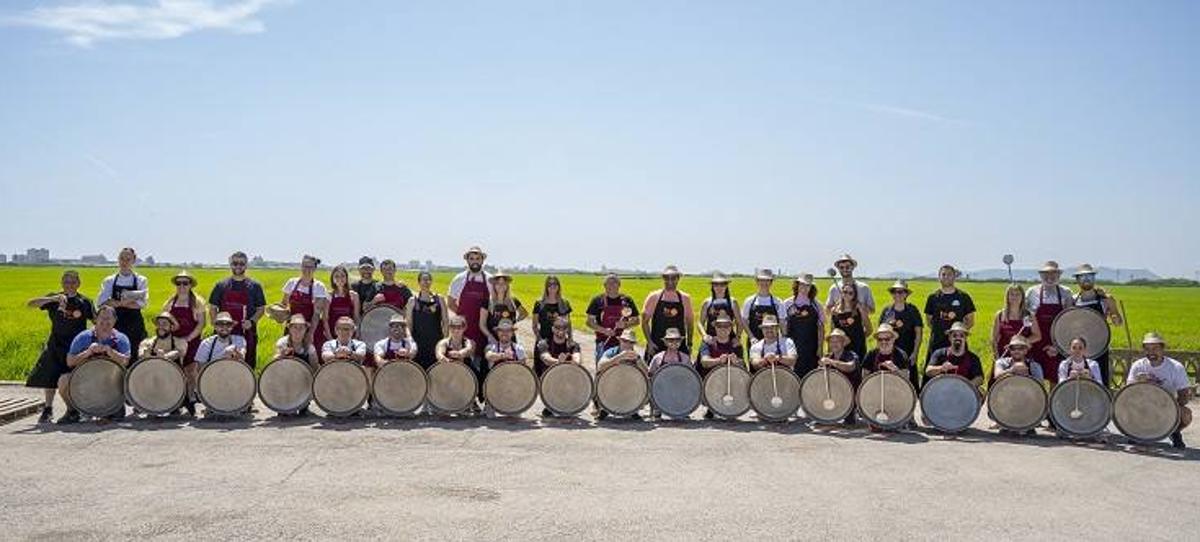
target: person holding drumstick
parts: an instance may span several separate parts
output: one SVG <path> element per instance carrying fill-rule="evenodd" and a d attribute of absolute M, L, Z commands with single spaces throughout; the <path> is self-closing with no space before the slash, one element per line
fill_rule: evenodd
<path fill-rule="evenodd" d="M 170 313 L 176 322 L 173 332 L 174 336 L 183 340 L 188 345 L 181 361 L 185 367 L 193 364 L 207 320 L 207 312 L 202 301 L 195 294 L 196 278 L 185 270 L 181 270 L 172 280 L 177 292 L 164 304 L 163 311 Z"/>
<path fill-rule="evenodd" d="M 1098 383 L 1103 384 L 1100 367 L 1097 361 L 1086 357 L 1087 343 L 1085 338 L 1079 336 L 1071 339 L 1068 355 L 1058 366 L 1058 382 L 1071 378 L 1090 378 Z"/>
<path fill-rule="evenodd" d="M 751 369 L 755 371 L 765 368 L 771 365 L 781 365 L 789 369 L 793 368 L 797 359 L 797 348 L 790 338 L 784 337 L 779 334 L 779 322 L 776 316 L 768 314 L 763 317 L 760 327 L 764 336 L 752 344 L 749 351 L 749 361 Z"/>
<path fill-rule="evenodd" d="M 842 292 L 837 303 L 829 310 L 830 327 L 843 331 L 849 341 L 848 347 L 860 360 L 866 355 L 866 335 L 871 331 L 870 314 L 869 309 L 865 304 L 859 303 L 857 290 L 853 285 L 847 284 L 842 287 Z"/>
<path fill-rule="evenodd" d="M 769 269 L 763 269 L 756 272 L 756 282 L 757 290 L 755 294 L 747 297 L 743 303 L 740 316 L 747 326 L 748 334 L 747 341 L 748 345 L 763 338 L 761 324 L 765 316 L 774 316 L 777 322 L 786 320 L 787 316 L 784 307 L 783 301 L 770 292 L 774 282 L 774 273 Z"/>
<path fill-rule="evenodd" d="M 486 322 L 483 331 L 489 345 L 499 341 L 496 331 L 501 321 L 507 320 L 514 325 L 527 317 L 528 313 L 519 299 L 511 296 L 511 275 L 502 270 L 498 270 L 490 277 L 491 285 L 491 293 L 487 305 L 480 308 L 479 317 L 481 322 Z M 481 375 L 481 379 L 487 375 Z"/>
<path fill-rule="evenodd" d="M 694 332 L 694 318 L 690 295 L 678 289 L 678 284 L 682 274 L 675 265 L 668 265 L 662 273 L 663 288 L 652 292 L 645 298 L 642 313 L 649 316 L 649 320 L 641 320 L 642 333 L 647 337 L 646 356 L 651 357 L 659 351 L 667 349 L 663 338 L 667 329 L 672 328 L 686 330 L 686 337 L 680 349 L 685 353 L 689 352 Z"/>
<path fill-rule="evenodd" d="M 880 312 L 880 323 L 889 325 L 896 335 L 893 342 L 895 348 L 904 352 L 913 366 L 919 358 L 923 335 L 924 325 L 920 310 L 914 305 L 908 302 L 911 292 L 906 281 L 898 279 L 888 290 L 893 302 L 889 304 Z M 920 382 L 919 373 L 914 365 L 908 372 L 908 379 L 915 389 L 920 389 Z M 878 341 L 878 330 L 876 334 Z"/>
<path fill-rule="evenodd" d="M 73 339 L 87 328 L 87 322 L 95 319 L 95 309 L 90 299 L 78 292 L 81 283 L 78 271 L 68 270 L 62 273 L 60 283 L 62 289 L 27 301 L 27 307 L 45 311 L 51 323 L 50 332 L 35 366 L 27 378 L 26 387 L 43 388 L 44 404 L 37 423 L 44 424 L 53 421 L 53 410 L 54 394 L 58 390 L 60 378 L 71 371 L 65 361 Z"/>
<path fill-rule="evenodd" d="M 287 280 L 282 289 L 283 295 L 281 304 L 291 315 L 300 314 L 310 323 L 310 343 L 323 346 L 326 341 L 325 327 L 321 321 L 321 317 L 329 300 L 329 296 L 325 285 L 314 277 L 316 270 L 320 263 L 320 259 L 306 254 L 302 259 L 301 266 L 301 275 Z"/>
<path fill-rule="evenodd" d="M 1136 382 L 1152 382 L 1170 392 L 1175 396 L 1179 409 L 1179 427 L 1170 437 L 1173 448 L 1181 449 L 1186 447 L 1182 435 L 1182 430 L 1189 426 L 1193 417 L 1192 412 L 1187 405 L 1192 396 L 1192 391 L 1188 378 L 1186 369 L 1180 362 L 1165 355 L 1166 347 L 1165 341 L 1157 332 L 1147 332 L 1142 342 L 1145 356 L 1131 364 L 1126 382 L 1126 386 Z"/>
<path fill-rule="evenodd" d="M 568 319 L 561 316 L 552 323 L 552 336 L 550 340 L 544 339 L 538 340 L 534 352 L 534 363 L 533 367 L 536 375 L 540 379 L 544 372 L 552 366 L 561 363 L 572 363 L 579 364 L 581 360 L 581 348 L 571 337 L 571 327 Z M 549 409 L 544 407 L 542 411 L 542 417 L 552 417 L 553 413 Z"/>
<path fill-rule="evenodd" d="M 259 282 L 247 276 L 248 257 L 244 252 L 236 251 L 229 257 L 231 276 L 216 284 L 210 294 L 208 301 L 208 312 L 209 320 L 213 320 L 218 312 L 225 312 L 231 315 L 235 321 L 233 333 L 245 337 L 247 354 L 246 361 L 252 368 L 256 367 L 257 353 L 257 323 L 263 316 L 267 305 L 264 290 Z"/>
<path fill-rule="evenodd" d="M 854 351 L 849 348 L 851 341 L 850 337 L 841 328 L 834 328 L 828 336 L 827 340 L 829 347 L 828 353 L 818 361 L 818 367 L 830 367 L 843 373 L 850 381 L 853 390 L 857 390 L 861 380 L 861 358 Z M 847 426 L 855 425 L 857 421 L 855 412 L 852 408 L 843 422 Z M 852 287 L 846 286 L 842 293 L 843 299 L 849 294 L 854 295 Z"/>
<path fill-rule="evenodd" d="M 874 372 L 884 371 L 904 374 L 912 372 L 911 359 L 907 352 L 896 346 L 899 335 L 892 326 L 886 323 L 881 323 L 875 332 L 876 348 L 869 351 L 862 365 L 862 379 Z M 880 432 L 882 428 L 868 422 L 869 429 L 873 432 Z"/>
<path fill-rule="evenodd" d="M 621 282 L 618 275 L 611 273 L 604 278 L 604 292 L 592 299 L 587 308 L 587 327 L 595 332 L 595 360 L 599 361 L 604 352 L 619 345 L 619 337 L 625 329 L 636 327 L 640 324 L 640 318 L 636 302 L 629 296 L 620 292 Z"/>
<path fill-rule="evenodd" d="M 121 250 L 118 257 L 119 271 L 103 279 L 96 303 L 101 306 L 112 306 L 117 316 L 116 329 L 125 335 L 132 344 L 139 344 L 148 336 L 141 310 L 145 308 L 149 300 L 148 281 L 146 277 L 135 272 L 134 266 L 138 257 L 133 248 L 126 247 Z M 130 361 L 136 361 L 138 357 L 134 352 Z"/>
<path fill-rule="evenodd" d="M 186 376 L 188 389 L 185 404 L 189 415 L 195 416 L 194 403 L 191 399 L 196 375 L 194 359 L 188 360 L 186 356 L 189 348 L 188 342 L 174 335 L 179 325 L 175 318 L 170 312 L 164 311 L 155 317 L 155 332 L 154 336 L 146 338 L 137 348 L 139 360 L 154 357 L 161 358 L 178 364 L 182 367 Z M 176 409 L 174 415 L 181 414 L 180 410 Z"/>
<path fill-rule="evenodd" d="M 1058 372 L 1057 368 L 1060 355 L 1051 335 L 1051 330 L 1054 319 L 1065 309 L 1073 306 L 1074 297 L 1070 289 L 1058 284 L 1062 273 L 1057 262 L 1048 260 L 1039 271 L 1041 283 L 1029 288 L 1026 293 L 1026 308 L 1033 315 L 1041 340 L 1034 343 L 1031 353 L 1032 357 L 1041 364 L 1045 375 L 1052 385 L 1057 383 Z"/>
<path fill-rule="evenodd" d="M 794 370 L 797 376 L 802 378 L 817 367 L 817 362 L 824 352 L 825 321 L 821 306 L 817 299 L 817 291 L 812 274 L 803 274 L 793 280 L 792 297 L 784 301 L 783 310 L 786 315 L 786 330 L 784 334 L 792 340 L 797 349 L 797 360 Z"/>
<path fill-rule="evenodd" d="M 695 367 L 703 379 L 711 370 L 717 367 L 727 365 L 737 365 L 748 369 L 743 346 L 733 332 L 735 324 L 729 315 L 721 314 L 710 322 L 716 334 L 700 343 L 700 349 Z M 706 408 L 703 419 L 714 420 L 714 413 Z"/>
<path fill-rule="evenodd" d="M 1026 309 L 1024 301 L 1025 297 L 1024 291 L 1020 285 L 1013 283 L 1006 288 L 1004 308 L 997 311 L 993 323 L 991 337 L 991 346 L 994 358 L 999 359 L 1004 357 L 1005 348 L 1012 344 L 1012 339 L 1018 335 L 1028 339 L 1028 344 L 1035 344 L 1042 340 L 1038 326 L 1034 325 L 1032 314 Z M 1041 373 L 1039 364 L 1039 375 Z"/>
<path fill-rule="evenodd" d="M 619 335 L 619 345 L 605 350 L 597 364 L 596 374 L 598 375 L 609 367 L 620 364 L 633 364 L 645 373 L 649 370 L 643 360 L 643 356 L 636 351 L 637 337 L 633 329 L 626 329 Z M 597 420 L 604 420 L 608 418 L 610 413 L 602 408 L 597 400 L 593 399 L 594 409 L 593 414 Z M 642 420 L 640 413 L 635 412 L 628 417 L 633 420 Z"/>
<path fill-rule="evenodd" d="M 927 366 L 934 351 L 948 347 L 951 341 L 949 331 L 957 322 L 968 331 L 974 328 L 976 308 L 969 294 L 954 285 L 960 272 L 951 264 L 943 264 L 938 271 L 940 287 L 928 296 L 924 310 L 930 329 L 930 338 L 926 360 Z"/>
<path fill-rule="evenodd" d="M 235 325 L 235 321 L 230 314 L 222 312 L 217 314 L 213 324 L 215 333 L 202 341 L 198 349 L 196 356 L 197 363 L 202 365 L 208 363 L 228 358 L 244 362 L 246 355 L 246 342 L 245 337 L 231 334 Z"/>
<path fill-rule="evenodd" d="M 70 424 L 80 421 L 81 416 L 71 403 L 68 381 L 71 370 L 89 359 L 96 357 L 108 358 L 122 366 L 127 366 L 130 360 L 131 346 L 128 337 L 116 329 L 117 316 L 115 308 L 110 305 L 103 305 L 97 311 L 93 329 L 83 331 L 74 337 L 68 350 L 66 360 L 68 372 L 60 376 L 58 390 L 68 408 L 67 412 L 55 423 L 60 424 Z M 125 410 L 123 406 L 121 411 L 111 418 L 122 419 L 125 415 Z"/>
<path fill-rule="evenodd" d="M 742 315 L 738 302 L 733 296 L 729 287 L 730 279 L 725 274 L 718 272 L 713 274 L 710 283 L 710 296 L 703 301 L 700 308 L 700 326 L 703 330 L 702 343 L 707 343 L 712 341 L 716 334 L 714 322 L 723 315 L 730 319 L 733 323 L 733 333 L 735 337 L 740 336 L 744 326 Z"/>
<path fill-rule="evenodd" d="M 275 357 L 293 357 L 301 360 L 309 364 L 310 368 L 314 371 L 319 367 L 316 348 L 309 342 L 308 324 L 302 315 L 297 314 L 291 316 L 287 322 L 286 333 L 275 343 Z"/>
<path fill-rule="evenodd" d="M 1074 306 L 1087 308 L 1097 311 L 1113 326 L 1122 326 L 1124 322 L 1115 299 L 1103 289 L 1096 287 L 1096 271 L 1090 264 L 1084 263 L 1073 273 L 1080 291 L 1074 297 Z M 1107 388 L 1109 387 L 1111 370 L 1109 352 L 1107 349 L 1096 358 L 1102 378 L 1101 383 Z"/>
<path fill-rule="evenodd" d="M 336 322 L 344 318 L 350 318 L 357 328 L 360 311 L 360 300 L 357 293 L 350 287 L 348 271 L 344 265 L 337 265 L 331 270 L 330 281 L 329 301 L 323 305 L 320 321 L 324 329 L 323 337 L 335 337 L 331 322 Z"/>
<path fill-rule="evenodd" d="M 981 386 L 983 377 L 982 365 L 977 355 L 969 351 L 967 347 L 967 338 L 970 332 L 966 325 L 961 322 L 954 322 L 948 331 L 950 345 L 931 352 L 925 371 L 925 377 L 931 378 L 944 374 L 956 374 L 965 378 L 977 387 Z"/>
<path fill-rule="evenodd" d="M 420 271 L 418 275 L 419 292 L 410 301 L 407 308 L 407 319 L 411 326 L 411 336 L 417 347 L 417 353 L 414 359 L 423 369 L 428 370 L 436 361 L 436 346 L 448 333 L 448 312 L 441 296 L 432 292 L 432 274 L 427 271 Z"/>
<path fill-rule="evenodd" d="M 826 303 L 826 310 L 833 308 L 839 301 L 845 285 L 850 284 L 854 286 L 859 302 L 867 307 L 868 313 L 873 313 L 875 309 L 875 302 L 868 283 L 856 279 L 853 274 L 857 267 L 858 263 L 850 254 L 844 254 L 834 262 L 834 266 L 839 276 L 833 282 L 829 290 Z"/>
<path fill-rule="evenodd" d="M 563 297 L 561 283 L 558 277 L 554 275 L 548 275 L 545 279 L 542 297 L 534 303 L 533 310 L 534 318 L 530 318 L 532 329 L 535 340 L 551 340 L 553 336 L 553 326 L 559 317 L 569 317 L 572 311 L 572 307 L 568 300 Z"/>

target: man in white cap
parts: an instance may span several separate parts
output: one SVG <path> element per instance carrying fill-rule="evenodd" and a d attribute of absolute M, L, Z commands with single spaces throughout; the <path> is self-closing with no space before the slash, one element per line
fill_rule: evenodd
<path fill-rule="evenodd" d="M 596 371 L 597 375 L 612 366 L 620 364 L 632 364 L 638 367 L 645 373 L 649 370 L 643 360 L 643 356 L 636 351 L 636 347 L 638 340 L 635 332 L 631 329 L 626 329 L 619 337 L 619 344 L 605 351 L 598 362 Z M 597 420 L 604 420 L 609 417 L 610 413 L 602 408 L 598 401 L 594 399 L 594 415 Z M 635 412 L 628 417 L 637 421 L 642 419 L 640 413 Z"/>
<path fill-rule="evenodd" d="M 756 341 L 761 340 L 764 336 L 760 326 L 767 315 L 774 316 L 777 322 L 785 321 L 788 317 L 783 300 L 773 295 L 771 290 L 775 277 L 773 271 L 769 269 L 760 269 L 755 276 L 757 289 L 756 293 L 746 298 L 741 306 L 742 318 L 747 324 L 749 335 L 747 344 L 751 345 Z"/>
<path fill-rule="evenodd" d="M 954 324 L 959 323 L 968 331 L 974 327 L 976 308 L 970 295 L 955 286 L 959 272 L 952 264 L 943 264 L 938 270 L 940 288 L 928 296 L 924 310 L 931 330 L 928 351 L 930 356 L 936 350 L 948 346 L 950 342 L 948 331 Z"/>
<path fill-rule="evenodd" d="M 648 317 L 641 321 L 642 330 L 647 339 L 646 356 L 651 357 L 659 351 L 667 349 L 663 338 L 667 329 L 672 328 L 685 330 L 686 336 L 681 351 L 688 353 L 694 333 L 694 315 L 690 296 L 677 288 L 682 274 L 676 266 L 670 264 L 662 271 L 663 288 L 653 291 L 645 298 L 642 313 Z"/>
<path fill-rule="evenodd" d="M 950 342 L 949 346 L 937 349 L 931 353 L 925 369 L 925 377 L 931 378 L 944 374 L 956 374 L 965 378 L 970 381 L 978 388 L 982 383 L 983 376 L 982 365 L 977 355 L 969 351 L 967 344 L 967 337 L 970 331 L 962 322 L 955 322 L 947 332 Z"/>
<path fill-rule="evenodd" d="M 228 312 L 219 312 L 213 321 L 213 325 L 215 333 L 202 341 L 196 353 L 196 361 L 201 365 L 227 358 L 244 361 L 246 352 L 246 341 L 243 336 L 233 334 L 235 320 Z"/>
<path fill-rule="evenodd" d="M 1057 369 L 1061 358 L 1052 338 L 1051 328 L 1054 320 L 1062 311 L 1074 304 L 1074 298 L 1071 290 L 1059 284 L 1062 273 L 1058 263 L 1054 261 L 1047 261 L 1039 270 L 1040 284 L 1030 287 L 1026 293 L 1026 308 L 1034 316 L 1036 324 L 1041 335 L 1041 340 L 1032 346 L 1031 355 L 1042 366 L 1043 372 L 1052 385 L 1057 383 L 1058 373 Z"/>
<path fill-rule="evenodd" d="M 1115 326 L 1123 326 L 1123 320 L 1116 300 L 1103 289 L 1096 286 L 1096 271 L 1090 264 L 1084 263 L 1078 267 L 1074 274 L 1079 290 L 1074 299 L 1074 306 L 1088 308 L 1097 311 L 1108 322 Z M 1102 384 L 1107 388 L 1110 384 L 1110 358 L 1107 350 L 1095 358 L 1100 370 Z"/>
<path fill-rule="evenodd" d="M 754 341 L 749 350 L 749 362 L 752 370 L 757 370 L 773 364 L 780 365 L 790 369 L 795 365 L 798 356 L 796 347 L 791 339 L 780 335 L 779 330 L 779 319 L 773 315 L 765 315 L 761 322 L 762 338 Z"/>
<path fill-rule="evenodd" d="M 837 271 L 839 277 L 834 280 L 829 290 L 826 303 L 826 309 L 830 310 L 840 301 L 842 284 L 851 283 L 855 285 L 858 296 L 858 302 L 864 304 L 870 313 L 874 313 L 876 306 L 869 286 L 866 282 L 855 279 L 853 275 L 858 263 L 850 254 L 845 254 L 834 261 L 834 267 Z"/>
<path fill-rule="evenodd" d="M 487 307 L 491 296 L 490 285 L 490 276 L 483 268 L 487 255 L 479 246 L 471 246 L 463 255 L 467 268 L 455 276 L 449 286 L 447 305 L 453 312 L 463 317 L 466 323 L 465 336 L 475 344 L 478 353 L 487 342 L 480 320 L 480 309 Z"/>
<path fill-rule="evenodd" d="M 1192 422 L 1192 412 L 1187 405 L 1192 396 L 1192 391 L 1188 378 L 1186 369 L 1180 362 L 1165 355 L 1166 347 L 1165 341 L 1157 332 L 1148 332 L 1142 342 L 1145 356 L 1131 364 L 1126 380 L 1126 385 L 1138 382 L 1153 382 L 1174 395 L 1179 409 L 1180 425 L 1170 437 L 1172 446 L 1179 449 L 1186 448 L 1181 433 Z"/>

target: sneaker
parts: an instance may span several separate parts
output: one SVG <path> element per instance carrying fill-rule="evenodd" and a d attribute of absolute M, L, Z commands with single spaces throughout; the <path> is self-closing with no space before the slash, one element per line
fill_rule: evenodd
<path fill-rule="evenodd" d="M 595 417 L 599 420 L 606 420 L 609 416 L 609 415 L 608 411 L 604 410 L 600 410 L 596 415 Z"/>
<path fill-rule="evenodd" d="M 40 424 L 45 424 L 49 423 L 53 421 L 53 411 L 51 407 L 44 407 L 42 410 L 37 423 Z"/>
<path fill-rule="evenodd" d="M 547 408 L 543 408 L 541 413 L 541 417 L 546 418 L 553 417 L 553 413 Z"/>
<path fill-rule="evenodd" d="M 1187 448 L 1183 440 L 1181 432 L 1177 431 L 1170 436 L 1172 448 L 1181 449 Z"/>
<path fill-rule="evenodd" d="M 661 420 L 663 416 L 662 415 L 662 414 L 659 410 L 655 409 L 651 409 L 650 416 L 651 419 L 657 420 Z"/>
<path fill-rule="evenodd" d="M 196 415 L 196 402 L 189 402 L 184 406 L 188 416 L 194 418 Z"/>
<path fill-rule="evenodd" d="M 111 421 L 120 421 L 125 419 L 127 415 L 127 409 L 123 406 L 117 413 L 110 416 L 107 419 Z"/>
<path fill-rule="evenodd" d="M 713 411 L 709 410 L 706 409 L 702 417 L 706 420 L 713 420 L 715 417 Z"/>
<path fill-rule="evenodd" d="M 640 413 L 634 413 L 630 416 L 631 419 L 636 421 L 640 421 L 644 420 Z"/>
<path fill-rule="evenodd" d="M 76 423 L 81 421 L 81 415 L 77 410 L 73 409 L 69 409 L 66 413 L 55 422 L 59 425 L 64 425 Z"/>

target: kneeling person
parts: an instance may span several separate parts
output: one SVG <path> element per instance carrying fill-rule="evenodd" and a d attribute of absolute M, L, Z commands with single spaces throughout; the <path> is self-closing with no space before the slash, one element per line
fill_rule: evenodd
<path fill-rule="evenodd" d="M 635 332 L 631 329 L 626 329 L 619 336 L 619 344 L 606 350 L 599 358 L 596 371 L 597 379 L 603 371 L 615 365 L 630 364 L 637 366 L 643 373 L 647 373 L 647 367 L 643 360 L 643 356 L 637 352 L 636 347 L 638 341 Z M 595 400 L 595 417 L 599 420 L 605 419 L 611 414 L 600 406 L 599 402 Z M 642 419 L 640 414 L 636 412 L 628 416 L 637 421 Z"/>
<path fill-rule="evenodd" d="M 389 320 L 389 331 L 388 336 L 373 345 L 374 362 L 367 362 L 371 366 L 382 365 L 390 361 L 397 360 L 413 361 L 417 354 L 417 345 L 408 335 L 406 318 L 400 314 L 395 314 Z"/>
<path fill-rule="evenodd" d="M 181 337 L 177 337 L 173 334 L 179 327 L 176 318 L 169 312 L 164 311 L 155 318 L 155 335 L 142 341 L 138 348 L 138 359 L 142 360 L 155 357 L 164 359 L 181 365 L 186 377 L 186 398 L 184 404 L 189 415 L 195 415 L 195 403 L 194 399 L 196 376 L 196 365 L 194 361 L 185 359 L 189 344 Z M 180 410 L 176 409 L 175 415 L 180 414 Z"/>
<path fill-rule="evenodd" d="M 550 339 L 541 339 L 536 343 L 534 357 L 534 370 L 539 379 L 548 368 L 561 363 L 570 363 L 579 364 L 581 360 L 581 348 L 570 336 L 571 332 L 570 323 L 566 318 L 557 317 L 552 324 L 552 334 Z M 550 417 L 554 414 L 547 408 L 543 408 L 542 417 Z"/>
<path fill-rule="evenodd" d="M 203 340 L 198 348 L 196 355 L 197 364 L 204 364 L 225 359 L 232 359 L 244 362 L 246 353 L 246 339 L 241 335 L 232 334 L 235 321 L 228 312 L 219 312 L 213 322 L 215 334 Z"/>
<path fill-rule="evenodd" d="M 367 349 L 365 342 L 354 338 L 355 324 L 352 318 L 343 316 L 339 318 L 335 324 L 335 338 L 326 341 L 322 347 L 321 360 L 322 364 L 338 361 L 348 361 L 362 365 L 366 357 Z M 368 367 L 368 376 L 371 371 Z"/>
<path fill-rule="evenodd" d="M 1188 380 L 1186 369 L 1181 363 L 1165 355 L 1166 345 L 1165 340 L 1157 333 L 1151 332 L 1146 334 L 1143 340 L 1144 357 L 1134 362 L 1129 369 L 1126 385 L 1137 382 L 1153 382 L 1174 395 L 1179 409 L 1180 427 L 1170 436 L 1173 448 L 1184 449 L 1185 445 L 1181 432 L 1192 422 L 1192 412 L 1186 405 L 1193 395 Z"/>
<path fill-rule="evenodd" d="M 496 366 L 505 363 L 517 363 L 528 364 L 525 348 L 514 340 L 514 326 L 511 320 L 503 319 L 496 326 L 494 331 L 496 340 L 486 347 L 484 357 L 488 367 L 489 371 Z M 496 417 L 496 412 L 488 403 L 485 407 L 485 415 L 490 418 Z"/>
<path fill-rule="evenodd" d="M 828 351 L 818 362 L 818 367 L 829 367 L 839 371 L 847 377 L 851 385 L 852 392 L 856 392 L 861 379 L 860 359 L 855 351 L 849 348 L 851 341 L 850 337 L 843 329 L 834 328 L 827 337 Z M 846 425 L 854 425 L 857 421 L 856 413 L 852 408 L 843 422 Z"/>
<path fill-rule="evenodd" d="M 649 365 L 648 372 L 649 376 L 653 377 L 663 366 L 670 364 L 690 364 L 691 360 L 687 354 L 681 351 L 681 347 L 683 343 L 683 335 L 675 328 L 668 328 L 663 335 L 663 341 L 666 348 L 653 356 Z M 651 409 L 651 418 L 660 418 L 662 413 L 652 406 Z"/>
<path fill-rule="evenodd" d="M 950 341 L 950 345 L 931 352 L 925 371 L 926 378 L 931 378 L 944 374 L 956 374 L 967 379 L 977 388 L 981 385 L 983 376 L 981 363 L 978 356 L 968 350 L 967 345 L 968 328 L 960 322 L 954 322 L 947 332 Z"/>
<path fill-rule="evenodd" d="M 80 332 L 71 342 L 66 359 L 66 366 L 71 370 L 88 360 L 94 358 L 107 358 L 125 367 L 130 359 L 131 349 L 128 337 L 114 328 L 117 320 L 116 311 L 110 306 L 102 306 L 97 310 L 94 328 Z M 60 376 L 58 390 L 68 407 L 67 411 L 56 423 L 67 424 L 81 421 L 80 413 L 74 408 L 69 391 L 69 379 L 72 373 L 68 372 Z M 121 412 L 115 418 L 124 418 L 124 407 Z"/>

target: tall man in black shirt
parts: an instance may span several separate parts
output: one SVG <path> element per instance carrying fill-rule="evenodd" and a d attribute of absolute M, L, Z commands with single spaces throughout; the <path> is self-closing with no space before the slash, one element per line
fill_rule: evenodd
<path fill-rule="evenodd" d="M 929 295 L 924 310 L 930 326 L 930 343 L 927 350 L 930 355 L 936 350 L 948 346 L 950 341 L 947 333 L 954 323 L 961 323 L 968 332 L 974 326 L 976 309 L 972 299 L 968 294 L 955 286 L 955 281 L 959 273 L 955 267 L 946 263 L 939 270 L 940 289 Z M 929 354 L 925 361 L 929 362 Z"/>

